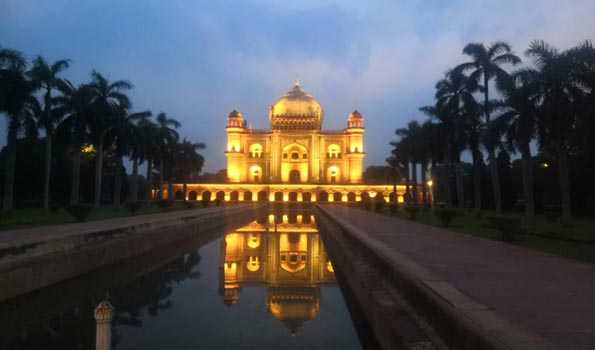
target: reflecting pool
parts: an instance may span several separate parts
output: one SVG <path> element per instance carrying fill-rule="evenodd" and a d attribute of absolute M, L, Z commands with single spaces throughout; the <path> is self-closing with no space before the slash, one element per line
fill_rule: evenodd
<path fill-rule="evenodd" d="M 271 214 L 237 229 L 179 243 L 152 253 L 15 299 L 0 305 L 0 349 L 93 349 L 95 342 L 93 310 L 98 302 L 108 296 L 116 311 L 112 323 L 112 349 L 361 349 L 360 343 L 343 295 L 336 281 L 334 268 L 318 232 L 314 215 L 306 211 L 286 211 Z"/>

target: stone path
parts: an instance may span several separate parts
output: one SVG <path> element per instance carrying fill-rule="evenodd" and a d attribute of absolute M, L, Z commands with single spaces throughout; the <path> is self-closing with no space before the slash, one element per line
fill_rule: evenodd
<path fill-rule="evenodd" d="M 85 235 L 91 233 L 145 226 L 151 226 L 160 223 L 165 223 L 182 219 L 198 217 L 222 210 L 242 210 L 251 204 L 223 207 L 214 207 L 173 211 L 164 213 L 149 214 L 93 221 L 78 223 L 71 223 L 10 230 L 4 231 L 0 231 L 0 249 L 13 246 L 66 238 L 74 236 Z"/>
<path fill-rule="evenodd" d="M 397 255 L 405 256 L 449 283 L 465 295 L 486 306 L 504 319 L 520 325 L 541 336 L 561 349 L 595 349 L 595 266 L 500 242 L 484 239 L 357 209 L 339 206 L 324 205 L 323 209 L 336 218 L 365 232 L 370 239 L 387 247 Z"/>

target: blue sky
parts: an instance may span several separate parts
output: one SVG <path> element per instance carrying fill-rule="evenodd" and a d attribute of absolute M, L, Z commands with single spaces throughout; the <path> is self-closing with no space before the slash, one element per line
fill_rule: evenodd
<path fill-rule="evenodd" d="M 591 23 L 595 10 L 595 2 L 591 0 L 520 0 L 483 1 L 479 0 L 339 1 L 180 1 L 2 0 L 0 7 L 0 46 L 20 49 L 30 58 L 40 54 L 51 60 L 70 58 L 73 64 L 64 76 L 79 84 L 87 80 L 93 68 L 113 79 L 126 79 L 134 82 L 135 88 L 131 93 L 135 110 L 163 111 L 182 122 L 181 134 L 189 139 L 206 143 L 206 170 L 213 171 L 224 168 L 225 118 L 233 108 L 242 111 L 253 127 L 268 128 L 267 107 L 291 87 L 293 80 L 300 79 L 305 89 L 317 98 L 325 110 L 325 128 L 343 128 L 349 112 L 357 108 L 365 115 L 367 128 L 367 165 L 382 164 L 390 149 L 388 143 L 393 137 L 394 129 L 403 126 L 411 119 L 424 120 L 417 107 L 432 103 L 433 87 L 448 69 L 465 60 L 461 53 L 463 46 L 470 41 L 490 42 L 501 40 L 509 42 L 520 56 L 532 39 L 543 39 L 562 49 L 587 39 L 595 40 L 595 26 Z M 6 133 L 5 120 L 0 125 L 4 139 Z"/>

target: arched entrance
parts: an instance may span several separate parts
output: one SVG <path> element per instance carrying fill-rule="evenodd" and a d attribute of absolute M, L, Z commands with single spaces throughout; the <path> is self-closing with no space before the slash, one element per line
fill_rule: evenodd
<path fill-rule="evenodd" d="M 355 193 L 351 192 L 349 192 L 347 196 L 348 202 L 356 202 L 356 197 Z"/>
<path fill-rule="evenodd" d="M 305 192 L 301 194 L 303 195 L 302 196 L 303 202 L 311 202 L 311 193 L 309 192 Z"/>
<path fill-rule="evenodd" d="M 275 193 L 274 197 L 276 202 L 282 202 L 283 200 L 283 193 L 281 192 L 275 192 Z"/>
<path fill-rule="evenodd" d="M 299 183 L 301 182 L 301 178 L 299 170 L 291 170 L 289 174 L 289 182 L 292 183 Z"/>
<path fill-rule="evenodd" d="M 191 200 L 197 200 L 197 192 L 195 191 L 190 191 L 188 194 L 188 199 Z"/>
<path fill-rule="evenodd" d="M 336 202 L 340 202 L 341 200 L 342 194 L 339 192 L 334 192 L 333 195 L 333 201 Z"/>
<path fill-rule="evenodd" d="M 297 192 L 290 192 L 288 197 L 290 202 L 296 202 L 297 200 L 297 196 L 298 198 Z"/>
<path fill-rule="evenodd" d="M 245 191 L 244 194 L 244 200 L 247 201 L 252 201 L 252 192 L 250 191 Z"/>
<path fill-rule="evenodd" d="M 238 191 L 232 191 L 230 195 L 230 200 L 233 201 L 238 201 L 239 199 L 239 195 Z"/>
<path fill-rule="evenodd" d="M 225 192 L 223 191 L 218 191 L 216 194 L 216 200 L 220 201 L 224 201 L 225 199 Z"/>

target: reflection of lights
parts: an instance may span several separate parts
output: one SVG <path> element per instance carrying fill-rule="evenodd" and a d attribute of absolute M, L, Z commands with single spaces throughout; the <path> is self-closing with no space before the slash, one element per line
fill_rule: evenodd
<path fill-rule="evenodd" d="M 84 144 L 81 148 L 81 152 L 87 154 L 95 153 L 95 149 L 94 145 L 90 144 Z"/>
<path fill-rule="evenodd" d="M 249 271 L 254 272 L 258 271 L 260 268 L 260 262 L 258 257 L 256 256 L 250 256 L 246 266 Z"/>
<path fill-rule="evenodd" d="M 332 272 L 330 273 L 334 273 L 334 268 L 330 260 L 328 261 L 327 262 L 326 267 L 327 271 Z"/>

